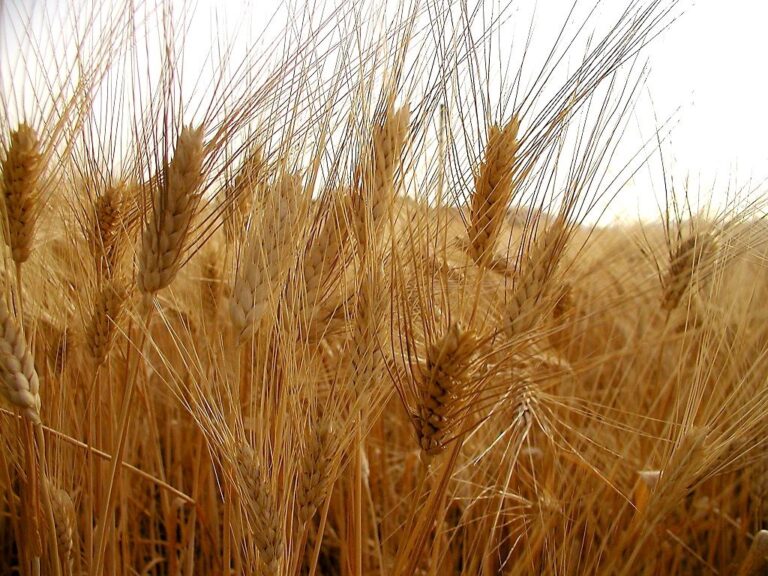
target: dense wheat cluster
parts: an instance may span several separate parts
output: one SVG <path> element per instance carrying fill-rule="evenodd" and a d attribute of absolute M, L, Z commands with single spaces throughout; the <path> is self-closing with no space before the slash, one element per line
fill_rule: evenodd
<path fill-rule="evenodd" d="M 204 48 L 208 59 L 191 83 L 187 55 L 194 45 L 182 3 L 71 3 L 69 12 L 0 3 L 0 191 L 4 240 L 0 308 L 0 573 L 66 575 L 257 574 L 282 575 L 765 574 L 768 569 L 768 460 L 765 455 L 768 420 L 767 230 L 759 193 L 732 200 L 723 210 L 692 205 L 684 191 L 670 189 L 657 221 L 618 226 L 599 221 L 601 208 L 645 157 L 623 158 L 616 151 L 644 78 L 643 48 L 677 17 L 675 2 L 630 1 L 612 26 L 575 51 L 576 39 L 589 37 L 589 18 L 564 32 L 534 73 L 525 75 L 527 49 L 502 58 L 505 5 L 415 0 L 395 3 L 345 2 L 289 11 L 288 24 L 273 41 L 253 41 L 240 56 L 225 37 Z"/>

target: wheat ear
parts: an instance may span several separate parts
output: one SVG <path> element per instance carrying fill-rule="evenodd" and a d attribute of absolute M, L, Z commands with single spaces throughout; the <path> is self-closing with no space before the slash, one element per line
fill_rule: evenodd
<path fill-rule="evenodd" d="M 383 224 L 388 221 L 391 211 L 394 192 L 394 179 L 395 173 L 401 162 L 408 134 L 408 126 L 410 114 L 406 106 L 395 111 L 390 107 L 382 124 L 374 127 L 372 134 L 371 152 L 369 163 L 364 169 L 362 176 L 362 191 L 357 200 L 361 204 L 355 212 L 358 217 L 355 226 L 358 241 L 361 246 L 361 250 L 365 252 L 370 239 L 376 239 L 382 230 Z"/>
<path fill-rule="evenodd" d="M 285 176 L 280 181 L 268 200 L 263 210 L 260 226 L 256 228 L 250 238 L 242 261 L 240 262 L 230 303 L 230 317 L 237 334 L 238 341 L 242 343 L 253 333 L 261 320 L 283 290 L 287 275 L 293 265 L 301 206 L 302 185 L 298 176 Z"/>
<path fill-rule="evenodd" d="M 520 275 L 515 279 L 515 283 L 507 301 L 507 315 L 506 332 L 510 338 L 518 336 L 532 330 L 538 322 L 541 316 L 541 302 L 547 291 L 562 253 L 565 236 L 565 221 L 559 216 L 542 237 L 536 241 L 526 258 Z"/>
<path fill-rule="evenodd" d="M 215 322 L 218 316 L 221 299 L 224 292 L 224 287 L 220 269 L 219 256 L 215 252 L 211 251 L 206 254 L 201 267 L 200 292 L 203 315 L 208 322 Z"/>
<path fill-rule="evenodd" d="M 323 304 L 324 290 L 343 256 L 344 227 L 343 220 L 346 207 L 346 197 L 337 194 L 334 199 L 331 207 L 318 233 L 314 238 L 302 262 L 304 291 L 299 296 L 299 316 L 304 326 L 312 320 L 312 314 L 316 307 Z"/>
<path fill-rule="evenodd" d="M 418 375 L 420 392 L 417 411 L 415 417 L 420 448 L 429 456 L 433 456 L 443 451 L 451 439 L 451 431 L 455 429 L 455 419 L 463 404 L 465 383 L 473 356 L 477 348 L 477 343 L 473 333 L 462 328 L 459 324 L 455 323 L 447 330 L 445 334 L 430 346 L 423 362 L 419 364 Z"/>
<path fill-rule="evenodd" d="M 125 199 L 127 195 L 127 184 L 120 182 L 112 186 L 107 187 L 101 195 L 95 200 L 89 243 L 96 266 L 97 272 L 104 272 L 108 276 L 114 274 L 121 246 L 120 240 L 124 230 Z"/>
<path fill-rule="evenodd" d="M 3 396 L 27 418 L 36 424 L 40 424 L 40 410 L 39 381 L 33 358 L 28 349 L 27 344 L 23 336 L 10 312 L 5 299 L 0 296 L 0 371 L 3 383 L 2 388 Z"/>
<path fill-rule="evenodd" d="M 672 256 L 669 267 L 662 281 L 663 292 L 661 305 L 663 309 L 668 311 L 676 308 L 685 293 L 691 285 L 696 270 L 701 262 L 714 248 L 714 240 L 709 233 L 698 233 L 688 238 L 680 244 Z"/>
<path fill-rule="evenodd" d="M 196 129 L 187 127 L 183 128 L 178 138 L 174 156 L 167 168 L 164 181 L 159 184 L 154 199 L 151 218 L 144 232 L 138 272 L 138 287 L 144 294 L 153 294 L 171 283 L 182 263 L 182 254 L 186 237 L 200 197 L 196 192 L 202 181 L 203 137 L 203 126 Z"/>
<path fill-rule="evenodd" d="M 62 560 L 70 567 L 69 572 L 71 572 L 71 564 L 73 556 L 76 522 L 76 512 L 74 503 L 68 493 L 64 490 L 48 482 L 48 487 L 53 511 L 56 533 L 56 539 L 61 555 Z"/>
<path fill-rule="evenodd" d="M 740 566 L 737 576 L 759 576 L 768 573 L 768 530 L 760 530 L 755 536 L 751 546 L 747 555 Z"/>
<path fill-rule="evenodd" d="M 479 266 L 488 265 L 492 259 L 494 248 L 514 190 L 513 183 L 515 161 L 518 147 L 519 118 L 513 117 L 502 129 L 495 125 L 490 128 L 485 151 L 485 157 L 475 181 L 475 189 L 471 199 L 470 214 L 470 225 L 468 230 L 470 254 Z"/>
<path fill-rule="evenodd" d="M 254 193 L 264 164 L 263 153 L 260 145 L 254 144 L 237 173 L 231 186 L 226 188 L 226 199 L 224 221 L 225 236 L 228 242 L 232 242 L 237 239 L 245 228 L 252 208 Z"/>
<path fill-rule="evenodd" d="M 89 324 L 86 329 L 86 341 L 89 352 L 96 366 L 103 364 L 112 346 L 117 329 L 117 323 L 122 313 L 128 294 L 127 290 L 122 281 L 114 279 L 106 283 L 96 299 L 96 304 Z"/>
<path fill-rule="evenodd" d="M 11 249 L 13 260 L 17 263 L 23 263 L 29 258 L 33 244 L 40 208 L 38 184 L 43 165 L 38 138 L 34 130 L 22 122 L 17 129 L 11 133 L 10 144 L 6 157 L 2 165 L 2 185 L 8 229 L 6 240 Z"/>
<path fill-rule="evenodd" d="M 279 519 L 277 504 L 274 498 L 270 484 L 264 476 L 261 468 L 253 451 L 250 447 L 243 445 L 238 449 L 238 469 L 241 476 L 241 481 L 248 492 L 246 496 L 247 510 L 253 523 L 252 534 L 263 565 L 263 574 L 271 576 L 279 573 L 280 566 L 283 553 L 284 543 L 281 525 Z"/>
<path fill-rule="evenodd" d="M 309 438 L 302 459 L 296 497 L 296 504 L 299 521 L 303 523 L 309 521 L 325 500 L 329 487 L 330 476 L 332 461 L 332 428 L 325 418 L 321 418 L 312 429 L 308 431 Z"/>

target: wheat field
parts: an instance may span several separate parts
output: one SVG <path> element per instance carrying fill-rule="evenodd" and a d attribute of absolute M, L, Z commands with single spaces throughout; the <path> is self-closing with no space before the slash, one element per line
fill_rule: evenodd
<path fill-rule="evenodd" d="M 293 575 L 768 574 L 768 462 L 765 453 L 768 424 L 768 277 L 764 196 L 759 189 L 732 195 L 724 208 L 702 202 L 657 173 L 667 192 L 656 221 L 614 224 L 600 215 L 653 151 L 656 141 L 626 156 L 619 145 L 646 75 L 644 49 L 680 15 L 675 1 L 628 0 L 612 27 L 590 38 L 589 19 L 564 33 L 527 82 L 526 37 L 508 68 L 498 68 L 501 22 L 515 16 L 506 5 L 428 0 L 330 3 L 297 8 L 276 40 L 236 56 L 225 36 L 208 49 L 207 75 L 191 76 L 186 56 L 198 40 L 183 23 L 195 7 L 173 2 L 69 2 L 70 12 L 18 2 L 0 2 L 0 183 L 3 237 L 0 304 L 0 573 L 28 575 Z"/>

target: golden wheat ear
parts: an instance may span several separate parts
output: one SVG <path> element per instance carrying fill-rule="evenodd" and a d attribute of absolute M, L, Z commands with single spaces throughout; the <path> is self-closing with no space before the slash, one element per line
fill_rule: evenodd
<path fill-rule="evenodd" d="M 558 217 L 542 236 L 535 241 L 525 258 L 522 270 L 515 280 L 515 284 L 509 294 L 507 305 L 507 319 L 505 329 L 510 339 L 519 336 L 535 328 L 545 310 L 545 298 L 552 287 L 551 285 L 564 249 L 567 233 L 567 226 L 564 218 Z"/>
<path fill-rule="evenodd" d="M 73 560 L 77 518 L 75 505 L 70 495 L 64 490 L 48 482 L 56 532 L 55 534 L 60 553 L 60 556 L 65 565 L 70 566 L 69 570 L 71 571 L 71 564 Z"/>
<path fill-rule="evenodd" d="M 227 187 L 225 191 L 224 228 L 227 242 L 232 243 L 241 238 L 242 233 L 246 230 L 248 221 L 253 207 L 254 197 L 258 195 L 259 181 L 263 178 L 264 166 L 264 160 L 262 148 L 258 144 L 254 144 L 237 172 L 232 185 Z"/>
<path fill-rule="evenodd" d="M 125 231 L 125 216 L 128 193 L 128 185 L 122 181 L 114 185 L 107 187 L 94 203 L 88 242 L 99 275 L 112 276 L 116 269 L 120 252 L 123 247 L 123 235 Z"/>
<path fill-rule="evenodd" d="M 0 297 L 0 377 L 2 377 L 2 394 L 12 405 L 19 409 L 24 416 L 35 423 L 40 423 L 40 410 L 41 402 L 39 394 L 39 381 L 33 357 L 29 350 L 24 337 L 10 311 L 4 298 Z"/>
<path fill-rule="evenodd" d="M 760 530 L 755 536 L 748 553 L 741 565 L 738 572 L 738 576 L 763 576 L 768 573 L 768 530 Z"/>
<path fill-rule="evenodd" d="M 661 305 L 663 309 L 669 311 L 676 308 L 685 294 L 691 287 L 695 279 L 695 275 L 700 265 L 705 262 L 716 251 L 716 242 L 714 237 L 705 231 L 691 236 L 681 243 L 672 255 L 668 269 L 662 280 L 662 298 Z"/>
<path fill-rule="evenodd" d="M 254 452 L 248 445 L 243 444 L 238 447 L 236 461 L 236 467 L 240 476 L 239 480 L 247 492 L 243 494 L 248 512 L 251 517 L 252 525 L 252 536 L 260 557 L 262 565 L 262 575 L 271 576 L 279 574 L 283 558 L 284 544 L 284 537 L 279 517 L 277 502 L 274 496 L 272 488 L 264 474 L 263 469 Z"/>
<path fill-rule="evenodd" d="M 296 495 L 296 508 L 299 521 L 304 524 L 309 521 L 326 500 L 332 481 L 331 477 L 335 448 L 337 441 L 334 437 L 335 431 L 328 411 L 324 411 L 313 418 L 307 431 L 307 439 L 302 456 L 298 476 Z"/>
<path fill-rule="evenodd" d="M 11 249 L 13 260 L 19 264 L 25 262 L 31 254 L 40 208 L 38 184 L 43 165 L 39 142 L 36 132 L 26 124 L 22 123 L 17 129 L 11 133 L 9 149 L 2 165 L 2 187 L 7 225 L 6 242 Z"/>
<path fill-rule="evenodd" d="M 203 126 L 196 129 L 188 127 L 183 128 L 177 140 L 174 156 L 167 167 L 164 182 L 159 182 L 154 198 L 151 217 L 142 237 L 142 248 L 137 279 L 139 288 L 144 294 L 153 294 L 170 284 L 175 277 L 181 265 L 185 241 L 200 198 L 196 192 L 203 179 L 202 169 L 203 153 Z"/>
<path fill-rule="evenodd" d="M 246 341 L 257 328 L 262 319 L 274 306 L 283 290 L 287 277 L 297 253 L 296 247 L 302 212 L 303 190 L 300 178 L 294 175 L 286 175 L 274 188 L 265 204 L 259 225 L 254 226 L 242 260 L 239 265 L 230 303 L 230 316 L 239 343 Z"/>
<path fill-rule="evenodd" d="M 495 246 L 513 194 L 513 181 L 516 156 L 518 148 L 519 119 L 515 116 L 501 129 L 495 125 L 490 128 L 485 151 L 485 157 L 475 181 L 475 189 L 471 199 L 470 214 L 470 223 L 468 231 L 470 255 L 480 267 L 489 265 L 493 259 Z"/>
<path fill-rule="evenodd" d="M 90 355 L 96 366 L 103 364 L 113 345 L 117 330 L 117 326 L 129 294 L 125 285 L 120 279 L 114 279 L 106 283 L 97 297 L 95 307 L 90 321 L 86 329 L 86 342 Z"/>
<path fill-rule="evenodd" d="M 379 244 L 377 237 L 382 231 L 385 224 L 390 218 L 394 194 L 395 174 L 402 161 L 403 153 L 407 142 L 410 113 L 408 107 L 404 106 L 397 110 L 389 108 L 382 124 L 375 126 L 372 133 L 369 163 L 363 167 L 361 177 L 361 193 L 357 196 L 358 205 L 354 212 L 356 219 L 354 224 L 358 242 L 362 253 L 367 252 L 370 241 Z"/>
<path fill-rule="evenodd" d="M 414 420 L 420 447 L 425 454 L 432 456 L 439 454 L 456 435 L 458 424 L 458 416 L 464 407 L 466 381 L 471 362 L 477 350 L 477 342 L 474 334 L 455 323 L 447 330 L 445 334 L 430 346 L 424 360 L 419 366 L 419 392 Z"/>

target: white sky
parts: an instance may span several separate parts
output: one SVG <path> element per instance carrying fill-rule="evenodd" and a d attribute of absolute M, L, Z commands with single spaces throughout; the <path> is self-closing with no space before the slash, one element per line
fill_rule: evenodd
<path fill-rule="evenodd" d="M 768 3 L 761 0 L 701 0 L 690 5 L 681 19 L 652 45 L 648 53 L 652 68 L 644 105 L 649 106 L 651 99 L 661 118 L 680 107 L 668 145 L 664 146 L 665 159 L 678 179 L 691 176 L 693 192 L 700 188 L 702 195 L 713 189 L 716 196 L 722 194 L 727 187 L 757 186 L 768 174 L 768 7 Z M 662 181 L 657 170 L 650 175 L 657 185 Z M 643 212 L 648 212 L 652 201 L 643 203 Z M 760 189 L 768 193 L 768 188 L 763 184 Z"/>
<path fill-rule="evenodd" d="M 624 149 L 639 148 L 644 140 L 651 138 L 661 122 L 671 117 L 669 135 L 662 147 L 664 166 L 679 193 L 686 187 L 692 196 L 700 196 L 705 203 L 712 197 L 715 207 L 738 190 L 755 188 L 768 193 L 768 186 L 762 183 L 768 175 L 768 0 L 681 0 L 682 16 L 644 51 L 650 63 L 650 74 L 627 136 L 631 143 Z M 664 183 L 660 155 L 656 155 L 632 180 L 616 200 L 611 215 L 629 218 L 659 216 L 658 198 L 663 196 Z M 572 0 L 512 0 L 517 19 L 529 22 L 532 10 L 536 10 L 533 49 L 544 55 L 572 4 Z M 627 6 L 628 0 L 605 0 L 593 23 L 597 29 L 612 24 L 617 12 Z M 219 12 L 243 14 L 241 3 L 198 0 L 198 15 Z M 274 0 L 244 2 L 254 14 L 271 14 L 278 2 Z M 592 0 L 581 0 L 584 9 L 592 8 Z"/>
<path fill-rule="evenodd" d="M 739 188 L 756 188 L 768 193 L 768 187 L 761 183 L 768 174 L 768 3 L 761 0 L 681 0 L 682 17 L 644 52 L 652 68 L 630 127 L 624 137 L 623 149 L 638 149 L 644 139 L 651 138 L 660 122 L 673 115 L 670 136 L 662 146 L 665 167 L 682 192 L 684 180 L 688 179 L 688 192 L 706 199 L 712 197 L 716 205 L 724 195 Z M 260 30 L 279 3 L 275 0 L 253 0 L 249 2 L 213 0 L 198 0 L 192 27 L 209 35 L 214 30 L 242 25 L 247 36 L 250 22 L 255 24 L 250 30 Z M 658 214 L 657 201 L 664 183 L 657 154 L 628 185 L 616 201 L 612 214 L 632 218 L 637 216 L 652 217 Z M 533 8 L 536 13 L 532 50 L 544 55 L 571 5 L 572 0 L 513 0 L 516 22 L 529 22 Z M 616 12 L 626 6 L 629 0 L 603 0 L 604 7 L 596 16 L 594 24 L 598 29 L 613 22 Z M 10 0 L 24 11 L 51 10 L 53 5 L 69 5 L 73 0 Z M 203 56 L 210 47 L 203 41 L 187 46 L 185 58 L 195 60 L 195 49 Z M 585 8 L 590 8 L 593 0 L 581 0 Z M 191 33 L 190 37 L 205 38 L 206 34 Z"/>

